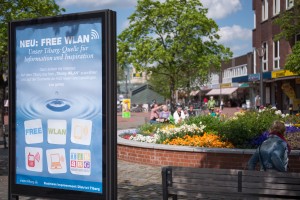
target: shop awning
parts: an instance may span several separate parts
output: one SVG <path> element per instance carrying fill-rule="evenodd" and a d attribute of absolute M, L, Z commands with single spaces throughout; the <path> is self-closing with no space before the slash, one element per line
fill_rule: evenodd
<path fill-rule="evenodd" d="M 236 87 L 232 87 L 234 88 L 225 88 L 217 89 L 213 89 L 206 94 L 207 96 L 222 95 L 229 95 L 236 91 L 238 88 Z"/>
<path fill-rule="evenodd" d="M 196 91 L 191 91 L 190 94 L 190 96 L 196 96 L 199 92 L 199 90 L 194 90 Z"/>

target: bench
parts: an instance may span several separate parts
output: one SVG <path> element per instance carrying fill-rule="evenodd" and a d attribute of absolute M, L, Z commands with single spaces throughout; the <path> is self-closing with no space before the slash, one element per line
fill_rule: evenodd
<path fill-rule="evenodd" d="M 182 199 L 252 199 L 300 199 L 300 173 L 294 173 L 270 172 L 227 169 L 216 169 L 180 167 L 168 166 L 170 167 L 162 167 L 163 200 L 167 200 L 171 196 L 173 200 Z"/>

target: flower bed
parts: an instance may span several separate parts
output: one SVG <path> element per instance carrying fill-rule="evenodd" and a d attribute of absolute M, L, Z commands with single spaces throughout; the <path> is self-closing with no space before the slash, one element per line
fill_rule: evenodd
<path fill-rule="evenodd" d="M 265 109 L 258 112 L 253 112 L 253 111 L 237 113 L 234 117 L 228 118 L 224 117 L 220 118 L 207 115 L 188 119 L 182 123 L 177 125 L 171 124 L 160 124 L 152 125 L 148 124 L 141 126 L 135 133 L 124 133 L 123 136 L 126 139 L 143 142 L 150 143 L 173 145 L 195 146 L 200 147 L 223 148 L 241 148 L 245 149 L 250 148 L 255 148 L 263 142 L 267 138 L 268 134 L 267 130 L 273 122 L 275 120 L 283 120 L 287 125 L 287 130 L 286 137 L 292 148 L 293 149 L 300 149 L 300 129 L 291 124 L 300 124 L 300 120 L 299 116 L 293 115 L 283 115 L 280 110 L 273 109 Z"/>

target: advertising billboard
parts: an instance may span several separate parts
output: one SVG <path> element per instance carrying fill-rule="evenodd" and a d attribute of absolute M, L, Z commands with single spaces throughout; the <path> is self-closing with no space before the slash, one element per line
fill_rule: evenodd
<path fill-rule="evenodd" d="M 98 12 L 73 15 L 69 15 L 22 22 L 12 22 L 10 31 L 11 41 L 11 69 L 12 111 L 13 115 L 12 122 L 13 138 L 11 147 L 14 153 L 11 183 L 13 192 L 15 187 L 21 189 L 38 187 L 47 190 L 72 191 L 80 195 L 71 199 L 81 198 L 85 195 L 92 197 L 105 197 L 107 167 L 114 163 L 106 163 L 107 158 L 105 146 L 113 147 L 110 141 L 106 140 L 106 134 L 110 125 L 108 117 L 107 112 L 113 112 L 113 105 L 109 105 L 106 99 L 107 91 L 113 87 L 113 82 L 107 82 L 106 76 L 113 76 L 112 65 L 108 66 L 109 59 L 114 59 L 114 55 L 106 55 L 110 47 L 108 43 L 115 45 L 115 41 L 107 41 L 106 34 L 110 34 L 107 18 L 115 13 L 109 11 Z M 66 196 L 54 196 L 58 198 L 66 199 Z M 39 192 L 43 197 L 46 193 Z M 115 131 L 110 128 L 110 134 Z"/>

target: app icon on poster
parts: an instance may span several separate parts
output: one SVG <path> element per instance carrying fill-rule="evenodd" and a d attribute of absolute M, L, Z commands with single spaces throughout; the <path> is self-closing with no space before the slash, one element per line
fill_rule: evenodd
<path fill-rule="evenodd" d="M 91 155 L 90 150 L 75 149 L 71 149 L 70 152 L 70 170 L 72 174 L 80 175 L 84 175 L 89 176 L 91 173 Z"/>
<path fill-rule="evenodd" d="M 49 173 L 54 174 L 65 173 L 67 172 L 66 163 L 65 149 L 61 148 L 57 149 L 50 149 L 46 150 L 47 160 L 47 164 Z"/>
<path fill-rule="evenodd" d="M 30 147 L 25 147 L 25 160 L 26 170 L 30 171 L 41 172 L 43 171 L 43 152 L 42 148 Z"/>
<path fill-rule="evenodd" d="M 92 125 L 92 121 L 90 120 L 76 119 L 72 119 L 71 138 L 71 142 L 73 143 L 85 145 L 90 145 L 91 141 Z"/>
<path fill-rule="evenodd" d="M 30 120 L 24 121 L 25 135 L 25 141 L 27 144 L 31 144 L 42 143 L 43 141 L 43 132 L 42 123 L 41 119 L 37 119 L 33 120 Z"/>
<path fill-rule="evenodd" d="M 67 127 L 67 123 L 66 120 L 48 120 L 47 122 L 48 126 L 47 133 L 48 143 L 53 144 L 59 144 L 63 145 L 66 144 Z"/>

